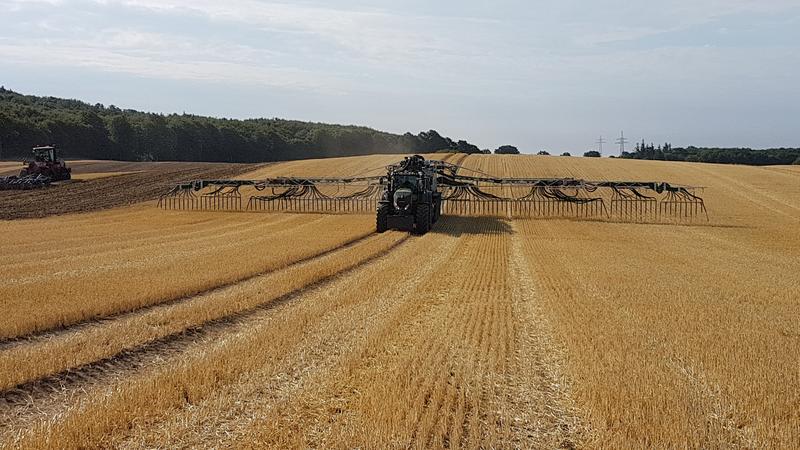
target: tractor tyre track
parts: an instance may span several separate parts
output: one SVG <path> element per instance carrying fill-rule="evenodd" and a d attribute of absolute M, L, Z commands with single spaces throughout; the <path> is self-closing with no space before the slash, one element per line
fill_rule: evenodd
<path fill-rule="evenodd" d="M 518 255 L 510 251 L 502 223 L 466 219 L 458 221 L 461 229 L 455 246 L 416 283 L 410 293 L 402 289 L 388 295 L 396 298 L 395 312 L 376 326 L 371 322 L 364 332 L 369 334 L 356 348 L 342 355 L 330 370 L 321 371 L 268 407 L 253 399 L 256 411 L 267 411 L 240 430 L 233 446 L 250 444 L 263 447 L 354 448 L 366 445 L 377 448 L 496 447 L 539 447 L 531 442 L 553 442 L 566 445 L 576 442 L 575 420 L 561 404 L 546 365 L 550 343 L 539 336 L 540 328 L 533 317 L 515 315 L 517 305 L 527 301 L 529 292 L 512 293 L 506 282 L 517 273 L 506 265 Z M 219 429 L 214 422 L 205 438 L 192 439 L 190 445 L 206 442 L 226 442 L 229 431 L 210 436 Z M 184 417 L 177 417 L 166 430 L 184 429 Z M 215 417 L 215 411 L 195 412 L 201 418 Z M 244 391 L 229 396 L 234 399 L 251 398 Z M 159 439 L 138 440 L 139 445 L 150 446 Z M 531 323 L 535 334 L 529 338 Z"/>
<path fill-rule="evenodd" d="M 11 425 L 18 429 L 23 421 L 34 419 L 45 411 L 57 408 L 68 399 L 80 394 L 92 386 L 121 377 L 129 376 L 140 370 L 166 362 L 171 358 L 179 357 L 187 347 L 199 342 L 210 343 L 241 327 L 255 316 L 292 302 L 307 292 L 329 284 L 387 255 L 407 242 L 410 236 L 404 235 L 388 247 L 361 260 L 342 264 L 340 270 L 281 296 L 270 299 L 254 307 L 208 321 L 186 329 L 120 352 L 112 356 L 18 385 L 0 393 L 0 443 L 7 437 Z M 348 247 L 358 245 L 351 242 Z M 51 413 L 44 415 L 55 416 Z"/>
<path fill-rule="evenodd" d="M 172 298 L 156 303 L 122 311 L 94 318 L 55 328 L 48 329 L 11 338 L 0 339 L 0 352 L 18 345 L 22 345 L 38 341 L 51 340 L 65 333 L 75 332 L 89 327 L 147 312 L 156 309 L 176 304 L 199 296 L 212 294 L 221 290 L 264 276 L 277 271 L 283 270 L 321 258 L 341 250 L 355 246 L 367 239 L 374 233 L 370 232 L 357 237 L 340 245 L 292 262 L 285 266 L 274 268 L 241 278 L 190 294 Z"/>
<path fill-rule="evenodd" d="M 431 272 L 447 263 L 457 244 L 457 239 L 437 237 L 430 233 L 424 242 L 414 237 L 406 246 L 351 274 L 325 286 L 326 291 L 317 293 L 329 308 L 311 333 L 289 347 L 279 358 L 249 374 L 245 380 L 227 386 L 203 401 L 155 423 L 140 427 L 124 439 L 119 446 L 123 448 L 157 447 L 165 429 L 171 430 L 169 440 L 184 449 L 202 446 L 211 438 L 223 448 L 236 448 L 243 445 L 240 440 L 252 435 L 252 429 L 262 422 L 273 423 L 272 414 L 279 414 L 281 424 L 289 417 L 280 411 L 293 407 L 293 402 L 321 386 L 332 376 L 339 376 L 342 365 L 363 356 L 365 345 L 400 324 L 415 320 L 420 311 L 417 287 L 431 278 Z M 421 259 L 414 268 L 401 274 L 392 286 L 376 286 L 372 296 L 360 298 L 350 298 L 340 295 L 355 286 L 368 284 L 373 275 L 392 267 L 415 253 L 415 247 L 435 248 L 432 255 Z M 277 444 L 257 437 L 247 447 L 293 446 L 284 442 Z M 231 398 L 237 399 L 234 405 L 228 404 Z M 328 295 L 331 290 L 339 294 Z M 248 380 L 260 380 L 254 384 Z"/>
<path fill-rule="evenodd" d="M 343 261 L 334 273 L 323 278 L 311 279 L 311 283 L 263 301 L 245 302 L 242 309 L 226 310 L 224 306 L 218 306 L 221 314 L 195 322 L 183 323 L 176 319 L 175 324 L 184 328 L 157 336 L 158 331 L 165 327 L 163 318 L 193 311 L 206 311 L 221 302 L 214 296 L 262 278 L 290 277 L 292 273 L 305 270 L 311 272 L 315 263 L 322 265 L 326 259 L 345 258 L 342 254 L 375 244 L 382 245 L 381 235 L 370 234 L 323 253 L 272 271 L 223 287 L 218 287 L 202 294 L 183 298 L 181 302 L 162 304 L 119 316 L 113 319 L 106 319 L 24 341 L 19 341 L 0 350 L 0 362 L 17 363 L 20 378 L 12 381 L 4 380 L 0 386 L 0 399 L 4 398 L 5 393 L 15 391 L 19 384 L 25 384 L 49 377 L 54 373 L 68 373 L 75 367 L 82 367 L 96 362 L 101 365 L 118 354 L 126 353 L 133 348 L 143 347 L 190 332 L 206 325 L 247 314 L 258 309 L 264 304 L 288 295 L 293 295 L 355 268 L 354 264 L 363 264 L 370 261 Z M 128 341 L 114 353 L 98 359 L 86 359 L 76 362 L 69 356 L 79 352 L 82 346 L 87 346 L 94 342 L 104 342 L 107 351 L 112 339 L 123 333 Z M 44 371 L 31 356 L 38 354 L 50 355 L 48 359 L 57 359 L 67 354 L 68 361 L 54 370 Z M 133 337 L 127 338 L 127 333 L 146 326 L 155 322 L 161 327 L 144 339 Z M 393 242 L 388 237 L 385 249 L 379 246 L 380 254 L 372 253 L 370 257 L 375 258 L 401 244 L 409 236 L 403 236 Z"/>

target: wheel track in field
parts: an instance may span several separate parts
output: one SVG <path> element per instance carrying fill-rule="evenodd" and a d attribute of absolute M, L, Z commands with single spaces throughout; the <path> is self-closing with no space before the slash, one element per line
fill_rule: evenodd
<path fill-rule="evenodd" d="M 513 273 L 507 264 L 513 256 L 507 238 L 499 233 L 501 226 L 494 230 L 483 228 L 490 236 L 466 236 L 447 259 L 463 263 L 441 265 L 416 287 L 414 305 L 396 321 L 386 324 L 383 331 L 371 339 L 372 345 L 362 351 L 363 357 L 342 364 L 347 368 L 319 382 L 321 388 L 305 393 L 297 406 L 275 412 L 264 420 L 267 424 L 285 415 L 303 414 L 307 417 L 317 417 L 326 412 L 324 399 L 331 398 L 354 406 L 359 411 L 349 424 L 346 415 L 327 435 L 328 441 L 318 439 L 310 446 L 326 447 L 326 441 L 348 447 L 357 447 L 370 439 L 389 446 L 383 439 L 391 439 L 391 445 L 411 448 L 478 447 L 483 443 L 494 442 L 498 448 L 539 447 L 530 442 L 564 436 L 563 443 L 572 433 L 571 420 L 538 410 L 543 403 L 548 411 L 565 411 L 553 406 L 551 391 L 548 378 L 539 374 L 541 354 L 550 348 L 542 338 L 537 339 L 540 330 L 536 322 L 529 341 L 527 327 L 533 319 L 521 320 L 514 312 L 524 293 L 513 294 L 506 284 Z M 376 431 L 368 438 L 360 430 L 369 426 L 379 429 L 383 426 L 393 429 L 391 438 Z M 298 428 L 307 430 L 322 421 L 324 429 L 328 426 L 324 419 L 307 418 Z M 389 391 L 393 397 L 385 404 L 369 400 Z M 537 394 L 532 401 L 509 401 L 513 396 L 522 397 L 531 393 Z M 530 376 L 520 377 L 516 369 L 523 363 Z M 538 360 L 527 365 L 523 360 L 534 356 Z M 364 422 L 370 417 L 380 417 L 376 423 Z M 287 422 L 280 427 L 295 426 L 296 422 Z M 397 411 L 384 414 L 383 407 Z"/>
<path fill-rule="evenodd" d="M 263 442 L 258 435 L 254 442 L 252 434 L 256 423 L 266 421 L 270 423 L 291 420 L 294 403 L 334 378 L 340 378 L 342 366 L 362 354 L 366 342 L 374 341 L 376 335 L 382 335 L 395 324 L 408 322 L 415 317 L 419 309 L 416 286 L 430 277 L 430 271 L 446 263 L 457 241 L 452 238 L 431 240 L 433 232 L 422 238 L 414 238 L 404 247 L 372 264 L 365 266 L 325 287 L 339 293 L 330 301 L 332 308 L 315 326 L 315 331 L 290 346 L 270 368 L 266 366 L 247 377 L 265 381 L 256 385 L 235 383 L 222 389 L 207 400 L 153 425 L 142 427 L 122 442 L 121 448 L 157 447 L 165 435 L 165 430 L 171 430 L 169 439 L 184 448 L 202 446 L 212 441 L 221 448 L 254 447 L 276 445 Z M 428 239 L 424 246 L 425 250 L 436 249 L 428 257 L 422 258 L 414 268 L 397 277 L 391 287 L 378 288 L 367 297 L 343 299 L 341 283 L 352 284 L 356 289 L 365 283 L 360 281 L 384 272 L 419 251 L 423 243 L 417 239 Z M 228 404 L 226 398 L 236 398 L 235 407 Z M 323 398 L 313 394 L 315 400 Z M 350 277 L 359 277 L 351 282 Z"/>
<path fill-rule="evenodd" d="M 17 370 L 13 373 L 18 379 L 4 379 L 0 385 L 0 399 L 17 385 L 48 377 L 55 373 L 68 373 L 72 368 L 113 359 L 115 354 L 128 352 L 130 348 L 147 345 L 189 331 L 203 324 L 202 320 L 214 321 L 242 312 L 222 306 L 216 306 L 218 314 L 212 312 L 199 316 L 197 322 L 183 322 L 176 318 L 181 312 L 202 311 L 215 307 L 215 294 L 223 294 L 258 278 L 288 276 L 296 271 L 311 268 L 316 263 L 324 263 L 326 258 L 335 258 L 339 254 L 358 247 L 379 244 L 386 240 L 389 245 L 391 237 L 381 240 L 382 235 L 372 234 L 347 243 L 337 248 L 321 254 L 228 286 L 216 288 L 206 293 L 184 298 L 183 301 L 157 305 L 139 311 L 61 331 L 25 341 L 19 341 L 0 350 L 0 363 L 17 364 Z M 83 346 L 87 346 L 94 342 L 105 342 L 105 354 L 92 353 L 88 356 L 79 355 Z M 146 328 L 156 323 L 160 328 L 155 328 L 146 335 L 128 337 L 128 333 Z M 255 308 L 262 302 L 253 301 L 241 305 L 245 310 Z M 51 366 L 41 368 L 41 360 L 47 361 Z M 121 334 L 127 336 L 121 341 L 114 338 Z M 163 321 L 171 316 L 173 320 Z M 179 325 L 184 328 L 176 330 Z"/>
<path fill-rule="evenodd" d="M 167 299 L 156 303 L 112 313 L 99 317 L 91 318 L 63 326 L 47 329 L 10 338 L 0 339 L 0 351 L 20 345 L 42 340 L 54 339 L 62 334 L 76 331 L 80 329 L 134 315 L 143 313 L 156 308 L 172 305 L 198 296 L 210 294 L 259 277 L 300 264 L 306 263 L 315 259 L 323 257 L 340 250 L 354 246 L 370 237 L 373 233 L 367 233 L 358 236 L 337 246 L 312 255 L 307 256 L 280 267 L 276 267 L 224 283 L 186 295 Z"/>
<path fill-rule="evenodd" d="M 20 261 L 5 264 L 2 271 L 33 272 L 35 274 L 6 279 L 5 284 L 23 287 L 27 285 L 58 280 L 62 282 L 88 275 L 125 269 L 134 269 L 148 267 L 157 262 L 172 260 L 178 261 L 204 254 L 213 253 L 259 243 L 267 237 L 288 234 L 306 227 L 310 227 L 324 219 L 320 216 L 303 222 L 303 218 L 287 215 L 272 222 L 243 224 L 221 232 L 208 231 L 213 237 L 205 241 L 192 237 L 178 237 L 173 240 L 166 236 L 159 242 L 101 250 L 93 253 L 86 251 L 76 255 L 61 250 L 59 256 L 51 258 L 37 258 L 26 255 L 20 255 Z M 59 267 L 54 271 L 37 273 L 43 265 L 50 267 Z M 98 258 L 105 262 L 100 264 L 91 264 Z M 214 246 L 203 246 L 209 242 Z M 110 259 L 102 258 L 111 255 Z M 193 243 L 196 245 L 180 245 Z"/>
<path fill-rule="evenodd" d="M 188 248 L 167 252 L 156 252 L 156 256 L 139 256 L 135 258 L 125 257 L 126 254 L 137 252 L 138 248 L 122 249 L 116 252 L 110 251 L 74 258 L 76 261 L 106 254 L 118 254 L 117 260 L 103 264 L 23 277 L 6 279 L 4 284 L 22 286 L 53 280 L 64 280 L 89 274 L 94 274 L 122 269 L 132 269 L 152 266 L 156 262 L 168 260 L 179 260 L 183 258 L 196 257 L 203 254 L 217 253 L 222 250 L 245 246 L 249 244 L 256 244 L 263 240 L 265 235 L 276 236 L 294 233 L 305 228 L 310 228 L 318 222 L 323 220 L 324 216 L 317 216 L 293 226 L 288 226 L 280 220 L 263 224 L 263 233 L 239 239 L 231 239 L 227 242 L 212 247 L 199 250 L 195 248 Z M 244 234 L 253 230 L 243 228 L 218 235 L 224 237 L 233 234 Z M 18 264 L 13 264 L 10 266 L 31 266 L 35 267 L 38 261 L 31 261 Z M 303 218 L 296 216 L 287 216 L 286 221 L 295 221 L 302 222 Z M 156 245 L 156 247 L 168 247 L 171 242 L 163 242 Z M 182 239 L 176 239 L 177 244 L 185 241 Z M 144 244 L 141 249 L 152 248 Z"/>
<path fill-rule="evenodd" d="M 178 357 L 188 346 L 199 341 L 220 339 L 246 322 L 249 318 L 293 301 L 308 291 L 328 284 L 388 254 L 408 241 L 409 235 L 403 235 L 384 249 L 370 255 L 365 258 L 281 296 L 266 300 L 253 307 L 207 321 L 138 346 L 121 351 L 112 356 L 31 381 L 0 392 L 0 439 L 9 432 L 5 428 L 18 427 L 20 418 L 30 418 L 49 408 L 57 407 L 61 401 L 85 390 L 91 385 L 99 384 L 118 376 L 124 376 L 171 358 Z M 332 257 L 338 251 L 357 246 L 367 238 L 362 238 L 325 254 Z"/>
<path fill-rule="evenodd" d="M 446 385 L 442 385 L 441 374 L 435 370 L 427 370 L 422 378 L 417 378 L 413 384 L 421 386 L 417 393 L 417 404 L 423 404 L 414 424 L 410 439 L 414 446 L 430 447 L 436 444 L 436 432 L 437 418 L 442 419 L 442 410 L 449 410 L 449 404 L 458 403 L 458 394 L 469 388 L 462 375 L 451 368 L 449 375 L 445 375 L 448 379 Z M 477 328 L 479 315 L 473 313 L 464 303 L 455 305 L 454 310 L 443 311 L 447 314 L 442 327 L 458 334 L 461 342 L 470 342 Z M 448 367 L 448 359 L 453 358 L 446 337 L 440 336 L 432 342 L 433 346 L 427 348 L 426 356 L 414 364 L 422 368 Z M 476 416 L 471 414 L 463 416 L 465 420 L 458 424 L 453 420 L 442 434 L 448 442 L 452 441 L 460 446 L 468 441 L 461 442 L 461 438 L 468 438 L 475 427 L 470 427 L 466 419 Z M 476 402 L 463 406 L 472 413 L 480 411 L 480 396 Z M 463 293 L 469 295 L 472 291 L 471 287 L 476 280 L 469 280 L 463 287 Z M 461 260 L 473 261 L 466 252 L 468 249 L 461 247 Z M 476 277 L 479 284 L 484 275 L 480 273 Z M 428 427 L 424 425 L 432 421 L 434 426 Z M 454 294 L 442 292 L 448 297 Z"/>
<path fill-rule="evenodd" d="M 447 158 L 446 161 L 451 163 L 457 166 L 462 166 L 469 155 L 470 154 L 463 153 L 462 154 L 454 155 L 450 158 Z M 451 159 L 454 161 L 449 161 L 449 159 Z"/>
<path fill-rule="evenodd" d="M 464 301 L 455 304 L 445 303 L 441 305 L 444 316 L 444 327 L 460 337 L 454 341 L 447 335 L 438 336 L 435 346 L 429 352 L 434 358 L 422 363 L 420 367 L 446 367 L 456 362 L 462 362 L 451 367 L 449 376 L 445 382 L 436 370 L 429 370 L 422 381 L 423 389 L 418 392 L 422 399 L 423 409 L 415 422 L 411 439 L 414 445 L 423 447 L 456 446 L 468 446 L 482 440 L 483 426 L 492 421 L 486 408 L 489 400 L 495 396 L 493 379 L 498 365 L 502 366 L 507 355 L 502 350 L 509 336 L 504 334 L 495 335 L 489 331 L 498 323 L 498 308 L 502 308 L 504 301 L 491 297 L 505 298 L 497 289 L 497 277 L 504 277 L 484 268 L 493 266 L 498 261 L 495 243 L 490 235 L 464 249 L 464 260 L 477 261 L 475 277 L 470 279 L 462 286 Z M 480 374 L 476 377 L 464 372 L 464 367 L 472 367 L 471 371 Z M 457 417 L 452 411 L 464 409 L 468 413 Z M 505 249 L 501 241 L 500 250 Z"/>
<path fill-rule="evenodd" d="M 39 228 L 46 232 L 61 229 L 65 226 L 82 230 L 80 235 L 74 235 L 66 234 L 59 239 L 59 243 L 66 248 L 85 248 L 87 238 L 105 238 L 99 245 L 109 245 L 119 242 L 128 242 L 163 236 L 160 230 L 147 227 L 130 230 L 122 230 L 109 237 L 107 231 L 109 225 L 118 222 L 128 222 L 152 213 L 157 207 L 145 204 L 126 208 L 122 208 L 94 214 L 67 216 L 61 216 L 60 220 L 47 221 L 39 224 Z M 184 221 L 172 225 L 176 236 L 202 232 L 197 226 L 212 225 L 215 229 L 235 225 L 225 219 L 226 214 L 216 214 L 212 217 L 208 216 L 202 216 L 202 212 L 197 212 L 196 220 Z M 22 249 L 27 250 L 32 254 L 38 254 L 55 251 L 46 243 L 37 243 L 23 237 L 19 237 L 7 248 L 14 250 Z M 29 251 L 29 247 L 37 245 L 44 250 Z M 253 215 L 251 222 L 257 221 L 260 217 Z M 168 215 L 170 211 L 157 210 L 161 213 Z M 176 216 L 185 213 L 182 211 L 176 211 Z M 213 210 L 206 213 L 214 213 Z"/>
<path fill-rule="evenodd" d="M 436 241 L 436 245 L 430 245 L 438 250 L 425 257 L 412 269 L 410 274 L 398 277 L 399 288 L 374 292 L 381 300 L 368 301 L 358 300 L 357 311 L 367 307 L 363 312 L 370 320 L 362 326 L 351 323 L 345 327 L 355 326 L 355 331 L 335 333 L 343 337 L 335 338 L 320 336 L 324 340 L 342 340 L 346 342 L 372 342 L 381 341 L 380 337 L 394 333 L 397 327 L 416 320 L 430 302 L 436 302 L 436 298 L 427 298 L 428 290 L 421 291 L 420 286 L 437 283 L 434 269 L 442 270 L 448 263 L 457 244 L 457 238 L 450 237 Z M 303 367 L 312 367 L 310 371 L 299 367 L 300 373 L 287 372 L 277 386 L 268 389 L 271 398 L 262 399 L 252 398 L 252 394 L 238 393 L 235 398 L 246 398 L 246 411 L 256 410 L 261 411 L 274 409 L 275 418 L 281 421 L 295 412 L 297 397 L 313 399 L 312 405 L 317 405 L 316 401 L 327 396 L 320 397 L 314 394 L 307 398 L 309 389 L 315 391 L 321 385 L 333 390 L 341 388 L 336 382 L 333 387 L 328 384 L 332 379 L 339 379 L 342 370 L 351 363 L 363 357 L 371 359 L 372 348 L 365 348 L 364 343 L 357 345 L 339 343 L 324 345 L 328 354 L 317 355 L 317 351 L 311 349 L 312 360 L 304 362 Z M 251 416 L 250 412 L 239 412 L 246 417 L 225 418 L 221 424 L 214 423 L 212 427 L 216 432 L 215 438 L 235 436 L 242 438 L 248 434 L 241 430 L 254 420 L 265 420 Z M 401 260 L 393 259 L 389 268 L 402 263 L 409 255 L 405 255 Z M 195 436 L 192 441 L 194 445 L 208 441 Z M 303 359 L 307 359 L 309 350 L 298 352 Z M 338 354 L 342 347 L 346 349 L 344 354 L 330 356 L 330 352 Z M 175 418 L 176 422 L 183 424 L 184 418 Z M 312 349 L 318 348 L 321 344 L 311 344 Z M 282 383 L 289 383 L 293 385 L 281 387 Z M 207 413 L 197 413 L 206 418 Z M 433 237 L 433 232 L 424 238 Z M 310 416 L 304 416 L 304 420 L 309 420 Z M 213 433 L 209 430 L 200 433 Z M 207 425 L 207 419 L 202 422 Z"/>

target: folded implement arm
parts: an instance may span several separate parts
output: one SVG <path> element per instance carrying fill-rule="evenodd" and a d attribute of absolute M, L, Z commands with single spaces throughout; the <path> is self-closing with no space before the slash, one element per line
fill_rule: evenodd
<path fill-rule="evenodd" d="M 423 171 L 412 170 L 419 177 L 435 178 L 429 182 L 441 196 L 437 206 L 443 214 L 508 217 L 563 217 L 605 219 L 628 221 L 688 221 L 708 217 L 704 201 L 698 194 L 703 188 L 672 185 L 665 182 L 615 181 L 593 181 L 571 178 L 501 178 L 478 172 L 474 175 L 462 175 L 468 169 L 441 161 L 426 160 Z M 387 167 L 387 175 L 343 178 L 313 178 L 283 177 L 258 180 L 201 180 L 178 184 L 159 199 L 159 206 L 168 209 L 308 212 L 329 213 L 371 213 L 391 196 L 393 174 L 400 174 L 407 178 L 409 173 L 407 162 L 402 162 Z"/>

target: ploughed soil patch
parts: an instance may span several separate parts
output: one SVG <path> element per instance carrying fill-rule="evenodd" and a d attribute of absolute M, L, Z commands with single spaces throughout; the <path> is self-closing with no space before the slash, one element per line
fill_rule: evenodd
<path fill-rule="evenodd" d="M 259 165 L 247 164 L 163 162 L 164 163 L 134 163 L 137 172 L 87 180 L 74 180 L 55 184 L 49 187 L 25 191 L 0 191 L 0 220 L 36 218 L 62 214 L 91 211 L 126 205 L 156 199 L 179 182 L 197 179 L 230 178 L 258 169 Z M 104 169 L 111 171 L 119 171 L 124 168 L 131 169 L 135 167 L 124 167 L 125 163 L 106 163 Z M 98 172 L 99 166 L 81 168 L 89 172 Z"/>

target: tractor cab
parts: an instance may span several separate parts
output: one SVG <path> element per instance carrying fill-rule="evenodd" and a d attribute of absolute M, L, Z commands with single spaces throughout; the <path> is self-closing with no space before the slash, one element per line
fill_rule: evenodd
<path fill-rule="evenodd" d="M 46 163 L 48 162 L 52 163 L 57 161 L 57 149 L 53 146 L 43 146 L 41 147 L 33 147 L 34 162 Z"/>

